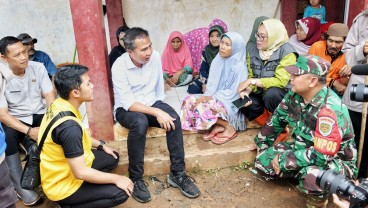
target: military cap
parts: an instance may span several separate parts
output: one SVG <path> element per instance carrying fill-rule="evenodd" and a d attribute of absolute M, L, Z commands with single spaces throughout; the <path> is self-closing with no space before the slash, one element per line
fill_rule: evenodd
<path fill-rule="evenodd" d="M 326 76 L 331 65 L 328 61 L 325 60 L 318 56 L 312 55 L 300 55 L 297 60 L 296 64 L 295 65 L 285 66 L 286 71 L 287 71 L 291 74 L 295 75 L 312 74 L 319 76 Z"/>

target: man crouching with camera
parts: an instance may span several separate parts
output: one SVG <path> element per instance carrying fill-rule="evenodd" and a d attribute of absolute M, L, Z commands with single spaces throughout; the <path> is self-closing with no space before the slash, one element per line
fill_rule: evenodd
<path fill-rule="evenodd" d="M 326 86 L 326 75 L 331 64 L 318 56 L 306 55 L 308 56 L 299 56 L 295 65 L 284 67 L 291 74 L 290 81 L 292 89 L 288 92 L 271 117 L 255 139 L 258 152 L 255 162 L 255 166 L 261 173 L 273 178 L 294 178 L 300 181 L 298 188 L 302 193 L 307 195 L 307 202 L 306 207 L 325 207 L 327 203 L 328 192 L 320 188 L 316 182 L 316 178 L 320 170 L 331 169 L 348 177 L 351 178 L 357 174 L 356 161 L 357 153 L 354 141 L 354 135 L 351 123 L 347 109 L 336 94 Z M 293 141 L 273 143 L 279 134 L 288 124 L 293 129 L 292 133 Z"/>

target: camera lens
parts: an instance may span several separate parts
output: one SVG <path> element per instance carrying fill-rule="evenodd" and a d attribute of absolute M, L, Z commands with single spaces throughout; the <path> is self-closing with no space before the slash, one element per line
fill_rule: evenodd
<path fill-rule="evenodd" d="M 368 85 L 358 84 L 353 84 L 351 87 L 350 99 L 354 101 L 360 102 L 364 102 L 368 101 Z"/>
<path fill-rule="evenodd" d="M 335 193 L 341 196 L 350 196 L 353 191 L 354 191 L 355 187 L 354 183 L 351 181 L 346 179 L 345 176 L 339 174 L 330 170 L 326 170 L 328 171 L 320 171 L 317 177 L 317 185 L 318 185 L 323 189 L 328 191 L 328 189 L 330 193 Z"/>
<path fill-rule="evenodd" d="M 344 176 L 334 172 L 330 169 L 331 170 L 322 170 L 318 173 L 317 177 L 316 182 L 322 189 L 331 193 L 335 193 L 339 196 L 344 197 L 350 201 L 350 207 L 354 208 L 357 207 L 365 207 L 368 203 L 368 185 L 366 180 L 362 181 L 360 185 L 356 186 L 353 182 L 349 180 Z"/>

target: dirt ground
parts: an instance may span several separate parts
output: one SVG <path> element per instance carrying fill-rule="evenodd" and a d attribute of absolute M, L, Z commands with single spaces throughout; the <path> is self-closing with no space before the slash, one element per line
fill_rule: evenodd
<path fill-rule="evenodd" d="M 250 174 L 248 169 L 244 170 L 245 164 L 235 167 L 231 167 L 222 169 L 208 170 L 198 170 L 188 173 L 196 182 L 201 191 L 201 195 L 195 199 L 191 199 L 187 198 L 180 193 L 179 189 L 171 187 L 167 187 L 166 180 L 166 175 L 159 175 L 155 177 L 162 182 L 152 181 L 152 177 L 149 176 L 145 178 L 148 183 L 152 198 L 150 202 L 144 204 L 137 202 L 132 198 L 129 198 L 127 202 L 117 207 L 122 208 L 155 208 L 168 207 L 189 208 L 212 207 L 218 207 L 235 208 L 239 207 L 256 208 L 298 208 L 305 207 L 306 198 L 298 194 L 296 187 L 297 181 L 284 180 L 274 181 L 266 181 Z M 44 208 L 57 207 L 56 204 L 44 198 L 40 204 L 34 207 Z M 19 200 L 16 207 L 25 207 Z M 337 208 L 330 202 L 327 207 L 330 208 Z"/>

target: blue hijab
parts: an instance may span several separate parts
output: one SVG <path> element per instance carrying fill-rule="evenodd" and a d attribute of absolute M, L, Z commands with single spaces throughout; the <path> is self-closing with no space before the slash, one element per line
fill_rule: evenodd
<path fill-rule="evenodd" d="M 231 102 L 239 98 L 237 91 L 238 85 L 242 82 L 246 80 L 248 76 L 248 70 L 246 64 L 246 58 L 245 43 L 242 37 L 239 33 L 235 32 L 228 32 L 221 36 L 221 40 L 225 37 L 229 38 L 232 43 L 232 53 L 230 57 L 224 58 L 217 54 L 212 63 L 210 67 L 210 71 L 206 89 L 205 96 L 213 96 L 224 104 L 228 114 L 228 122 L 238 130 L 245 130 L 245 120 L 243 114 L 239 113 L 237 108 Z"/>

